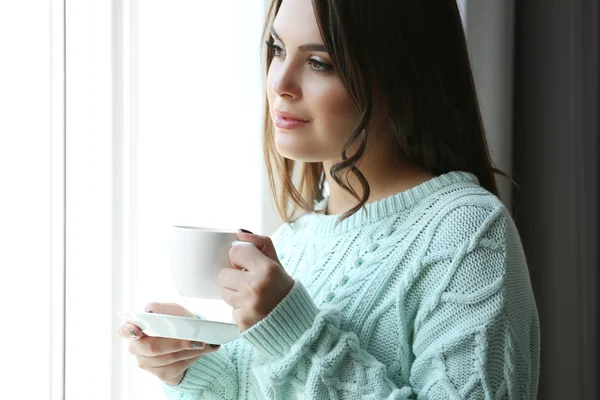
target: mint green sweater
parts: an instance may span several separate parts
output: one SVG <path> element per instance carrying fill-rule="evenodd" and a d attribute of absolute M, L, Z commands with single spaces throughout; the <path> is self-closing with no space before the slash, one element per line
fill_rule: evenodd
<path fill-rule="evenodd" d="M 535 399 L 538 385 L 540 340 L 538 315 L 520 239 L 509 213 L 496 197 L 480 187 L 475 176 L 464 172 L 452 172 L 435 178 L 416 187 L 373 203 L 335 227 L 338 216 L 310 213 L 293 223 L 282 225 L 272 237 L 283 266 L 296 281 L 292 290 L 268 316 L 245 332 L 241 338 L 202 358 L 189 368 L 182 382 L 176 386 L 162 385 L 168 399 L 417 399 Z M 326 199 L 317 205 L 320 210 L 327 206 Z"/>

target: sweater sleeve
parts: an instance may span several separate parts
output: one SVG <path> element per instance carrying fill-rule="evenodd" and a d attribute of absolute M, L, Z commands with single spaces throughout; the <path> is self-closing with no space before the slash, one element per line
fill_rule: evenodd
<path fill-rule="evenodd" d="M 334 309 L 319 310 L 300 281 L 296 281 L 291 291 L 269 315 L 244 333 L 245 338 L 263 354 L 253 365 L 253 373 L 265 398 L 273 399 L 286 398 L 284 392 L 288 394 L 298 389 L 303 393 L 303 398 L 318 399 L 410 399 L 414 392 L 409 386 L 397 387 L 387 375 L 386 366 L 361 347 L 357 335 L 340 329 L 340 312 Z"/>
<path fill-rule="evenodd" d="M 446 222 L 436 229 L 436 236 L 446 236 L 445 246 L 435 246 L 428 251 L 419 268 L 419 275 L 406 295 L 398 299 L 403 313 L 411 321 L 403 330 L 412 338 L 407 342 L 411 344 L 410 384 L 421 399 L 536 399 L 539 365 L 539 320 L 526 262 L 516 228 L 504 207 L 494 210 L 459 210 L 449 215 Z M 464 230 L 465 221 L 469 221 L 472 227 Z"/>

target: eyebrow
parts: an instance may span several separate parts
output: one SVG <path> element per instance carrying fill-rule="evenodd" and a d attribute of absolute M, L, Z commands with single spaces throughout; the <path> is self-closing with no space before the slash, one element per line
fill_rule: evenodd
<path fill-rule="evenodd" d="M 298 50 L 302 51 L 303 52 L 310 51 L 323 52 L 327 53 L 328 52 L 326 47 L 322 44 L 303 44 L 305 45 L 298 46 Z M 273 28 L 271 30 L 271 35 L 282 43 L 284 43 L 282 39 L 279 36 Z"/>

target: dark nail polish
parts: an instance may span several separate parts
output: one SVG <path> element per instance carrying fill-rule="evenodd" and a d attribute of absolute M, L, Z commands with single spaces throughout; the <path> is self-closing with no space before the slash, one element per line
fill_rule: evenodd
<path fill-rule="evenodd" d="M 242 232 L 252 234 L 254 233 L 250 231 L 245 229 L 240 229 Z"/>
<path fill-rule="evenodd" d="M 153 313 L 153 311 L 151 310 L 147 310 L 144 312 L 149 313 Z"/>
<path fill-rule="evenodd" d="M 210 347 L 214 349 L 221 347 L 219 346 L 221 345 L 211 344 L 210 343 Z"/>

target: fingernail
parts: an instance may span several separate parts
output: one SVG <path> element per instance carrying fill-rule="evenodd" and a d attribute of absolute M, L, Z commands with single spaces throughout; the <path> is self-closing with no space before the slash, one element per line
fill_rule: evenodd
<path fill-rule="evenodd" d="M 138 335 L 136 332 L 134 327 L 131 327 L 129 330 L 130 337 L 133 339 L 139 339 L 141 335 Z"/>
<path fill-rule="evenodd" d="M 210 347 L 214 349 L 221 347 L 219 346 L 221 345 L 214 344 L 210 344 Z"/>
<path fill-rule="evenodd" d="M 153 313 L 153 311 L 151 310 L 147 310 L 144 312 L 149 313 Z"/>
<path fill-rule="evenodd" d="M 191 341 L 190 344 L 191 347 L 195 349 L 203 349 L 205 346 L 205 344 L 201 342 L 193 341 Z"/>
<path fill-rule="evenodd" d="M 245 229 L 241 229 L 239 230 L 245 233 L 253 234 L 254 233 L 250 231 Z"/>

